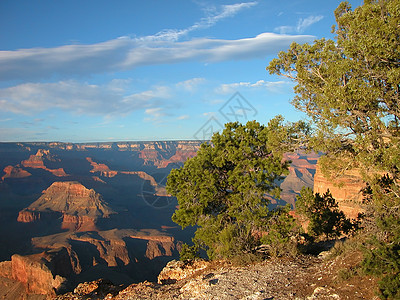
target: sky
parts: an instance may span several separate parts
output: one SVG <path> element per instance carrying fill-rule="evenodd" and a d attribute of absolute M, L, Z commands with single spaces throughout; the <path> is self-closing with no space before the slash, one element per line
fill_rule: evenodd
<path fill-rule="evenodd" d="M 197 0 L 58 0 L 0 0 L 0 142 L 46 141 L 71 142 L 98 142 L 176 140 L 208 140 L 213 132 L 220 131 L 226 122 L 256 120 L 264 124 L 279 113 L 289 121 L 305 119 L 305 115 L 291 107 L 294 83 L 283 77 L 268 74 L 265 68 L 279 52 L 287 50 L 292 42 L 309 43 L 321 38 L 334 38 L 330 30 L 335 23 L 334 11 L 341 1 L 299 0 L 219 1 Z M 353 8 L 362 4 L 362 0 L 351 0 Z"/>

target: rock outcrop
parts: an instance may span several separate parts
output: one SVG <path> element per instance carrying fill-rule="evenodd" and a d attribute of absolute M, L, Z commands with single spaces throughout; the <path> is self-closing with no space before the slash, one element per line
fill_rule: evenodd
<path fill-rule="evenodd" d="M 139 157 L 144 160 L 145 165 L 152 164 L 158 168 L 163 168 L 167 167 L 170 163 L 184 163 L 187 159 L 196 155 L 197 151 L 200 147 L 201 142 L 197 141 L 183 141 L 181 142 L 153 142 L 143 143 L 140 147 L 140 152 Z"/>
<path fill-rule="evenodd" d="M 210 262 L 202 260 L 192 260 L 182 261 L 172 260 L 166 265 L 160 273 L 158 277 L 158 284 L 169 284 L 174 283 L 194 275 L 194 274 L 198 273 L 206 268 L 210 265 Z"/>
<path fill-rule="evenodd" d="M 357 218 L 359 212 L 363 212 L 362 203 L 363 197 L 361 189 L 365 187 L 365 183 L 362 179 L 358 170 L 356 169 L 345 171 L 344 174 L 336 178 L 328 178 L 324 176 L 319 165 L 317 164 L 316 172 L 314 178 L 314 193 L 324 194 L 329 190 L 338 203 L 340 209 L 350 218 Z"/>
<path fill-rule="evenodd" d="M 26 256 L 22 256 L 16 254 L 11 257 L 11 261 L 5 261 L 0 264 L 0 277 L 5 277 L 20 283 L 23 285 L 27 294 L 35 294 L 51 296 L 55 296 L 56 292 L 62 291 L 66 282 L 66 277 L 71 275 L 80 271 L 80 266 L 71 258 L 71 254 L 66 248 L 62 247 L 60 248 Z"/>
<path fill-rule="evenodd" d="M 17 221 L 27 223 L 45 219 L 58 218 L 62 215 L 62 229 L 68 229 L 76 231 L 96 230 L 95 223 L 101 218 L 106 218 L 114 213 L 103 200 L 100 194 L 96 193 L 93 189 L 89 189 L 77 182 L 54 182 L 49 188 L 44 191 L 42 196 L 28 207 L 21 211 L 18 216 Z"/>
<path fill-rule="evenodd" d="M 145 257 L 149 259 L 153 259 L 157 257 L 165 256 L 169 256 L 169 257 L 173 256 L 176 249 L 176 243 L 174 238 L 170 236 L 150 236 L 146 235 L 146 236 L 131 235 L 130 238 L 139 240 L 143 240 L 147 241 Z"/>
<path fill-rule="evenodd" d="M 121 300 L 148 299 L 240 299 L 374 299 L 374 290 L 377 285 L 376 280 L 370 277 L 355 275 L 344 284 L 342 280 L 338 280 L 338 270 L 351 269 L 359 260 L 355 259 L 353 254 L 353 258 L 343 257 L 325 261 L 315 256 L 301 256 L 294 259 L 273 259 L 244 266 L 236 266 L 227 261 L 210 262 L 198 261 L 190 261 L 184 262 L 172 261 L 161 271 L 159 283 L 143 282 L 132 284 L 125 288 L 111 285 L 108 281 L 100 281 L 88 282 L 80 284 L 73 293 L 58 296 L 56 299 L 63 300 L 99 299 Z"/>
<path fill-rule="evenodd" d="M 96 266 L 101 265 L 109 267 L 118 267 L 123 269 L 123 267 L 137 263 L 145 263 L 151 265 L 151 261 L 157 258 L 163 257 L 168 258 L 177 256 L 177 248 L 175 239 L 171 236 L 153 235 L 148 235 L 150 232 L 130 230 L 120 230 L 115 229 L 107 231 L 69 232 L 48 236 L 32 238 L 32 244 L 37 249 L 55 249 L 62 247 L 69 249 L 70 253 L 76 254 L 76 259 L 84 271 Z M 153 265 L 158 263 L 154 262 Z"/>
<path fill-rule="evenodd" d="M 23 178 L 31 176 L 32 174 L 27 171 L 23 169 L 18 165 L 14 166 L 8 165 L 10 166 L 6 166 L 3 170 L 5 174 L 2 177 L 3 182 L 6 178 Z"/>
<path fill-rule="evenodd" d="M 94 173 L 99 172 L 101 176 L 109 177 L 113 177 L 117 175 L 118 172 L 114 171 L 111 171 L 107 165 L 105 164 L 95 162 L 91 157 L 86 157 L 86 160 L 91 164 L 92 168 L 93 169 L 89 172 Z"/>
<path fill-rule="evenodd" d="M 68 176 L 65 172 L 63 168 L 53 169 L 49 169 L 45 166 L 44 161 L 46 160 L 53 161 L 57 161 L 57 160 L 54 156 L 50 154 L 50 150 L 47 150 L 39 149 L 35 155 L 31 155 L 28 159 L 21 162 L 21 165 L 28 168 L 39 169 L 43 169 L 49 172 L 58 177 L 63 177 Z"/>
<path fill-rule="evenodd" d="M 98 172 L 100 176 L 110 178 L 114 177 L 118 175 L 135 175 L 144 180 L 149 182 L 149 183 L 154 189 L 154 196 L 169 196 L 164 186 L 159 185 L 156 181 L 153 176 L 150 175 L 143 171 L 118 171 L 112 170 L 105 164 L 95 162 L 91 157 L 86 157 L 87 161 L 91 163 L 92 168 L 91 173 L 96 173 Z"/>

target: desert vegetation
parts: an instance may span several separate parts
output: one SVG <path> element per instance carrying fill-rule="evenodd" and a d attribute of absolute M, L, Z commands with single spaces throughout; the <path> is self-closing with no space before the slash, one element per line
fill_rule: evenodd
<path fill-rule="evenodd" d="M 299 198 L 299 213 L 309 220 L 308 234 L 317 239 L 337 237 L 352 233 L 357 241 L 356 246 L 348 247 L 362 251 L 363 255 L 358 267 L 364 274 L 371 274 L 379 278 L 379 293 L 382 298 L 398 299 L 400 295 L 400 122 L 399 94 L 400 88 L 400 0 L 365 0 L 363 5 L 354 9 L 345 1 L 335 10 L 336 24 L 332 30 L 336 40 L 320 39 L 311 44 L 292 44 L 290 48 L 271 61 L 267 68 L 270 73 L 288 77 L 296 83 L 294 90 L 296 95 L 292 102 L 295 107 L 306 114 L 309 122 L 287 123 L 279 116 L 265 126 L 255 122 L 245 124 L 229 123 L 221 134 L 215 134 L 209 143 L 203 144 L 196 157 L 189 159 L 181 169 L 173 170 L 168 178 L 167 190 L 178 199 L 179 207 L 173 216 L 173 221 L 182 226 L 198 226 L 191 246 L 183 247 L 183 257 L 194 256 L 200 248 L 206 250 L 209 258 L 228 258 L 249 253 L 266 242 L 271 248 L 281 250 L 269 252 L 281 256 L 288 244 L 303 234 L 288 209 L 280 208 L 275 211 L 269 211 L 267 193 L 279 197 L 279 189 L 276 182 L 287 173 L 287 162 L 282 162 L 282 151 L 299 148 L 317 151 L 324 154 L 319 161 L 324 175 L 329 178 L 338 178 L 347 170 L 358 169 L 367 187 L 363 189 L 365 212 L 360 220 L 348 220 L 338 208 L 331 194 L 315 195 L 309 190 L 304 190 Z"/>

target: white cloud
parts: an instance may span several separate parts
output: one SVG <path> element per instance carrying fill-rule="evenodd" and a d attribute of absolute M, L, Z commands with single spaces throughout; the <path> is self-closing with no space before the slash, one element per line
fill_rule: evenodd
<path fill-rule="evenodd" d="M 189 119 L 190 116 L 188 115 L 182 115 L 178 117 L 177 120 L 184 120 Z"/>
<path fill-rule="evenodd" d="M 41 48 L 21 49 L 13 51 L 0 51 L 0 80 L 21 80 L 46 78 L 56 75 L 64 77 L 74 75 L 86 75 L 95 73 L 112 72 L 132 69 L 139 66 L 148 65 L 174 63 L 191 60 L 216 61 L 213 57 L 213 48 L 221 46 L 224 42 L 223 40 L 215 41 L 211 39 L 204 39 L 182 42 L 178 42 L 179 39 L 193 31 L 208 28 L 222 20 L 233 16 L 245 9 L 255 6 L 258 2 L 245 2 L 229 5 L 221 5 L 208 11 L 208 15 L 187 28 L 181 29 L 167 29 L 150 36 L 131 38 L 126 36 L 96 44 L 84 45 L 74 44 L 51 48 Z M 235 59 L 228 56 L 220 57 L 217 61 Z M 232 41 L 224 41 L 228 44 Z"/>
<path fill-rule="evenodd" d="M 275 30 L 281 34 L 286 34 L 295 32 L 296 33 L 300 34 L 304 32 L 307 28 L 323 19 L 323 16 L 319 15 L 320 16 L 310 16 L 304 19 L 302 18 L 299 19 L 296 26 L 286 26 L 288 25 L 276 27 Z"/>
<path fill-rule="evenodd" d="M 323 19 L 323 16 L 310 16 L 310 17 L 303 19 L 301 18 L 298 22 L 297 26 L 296 27 L 296 32 L 301 33 L 303 33 L 305 30 L 306 29 L 315 23 L 316 23 Z"/>
<path fill-rule="evenodd" d="M 292 26 L 278 26 L 280 27 L 275 27 L 277 28 L 273 29 L 281 34 L 287 34 L 293 32 L 294 32 L 294 27 Z"/>
<path fill-rule="evenodd" d="M 232 40 L 201 38 L 178 42 L 169 40 L 141 40 L 124 37 L 96 44 L 86 45 L 69 45 L 52 48 L 41 48 L 23 49 L 12 51 L 0 51 L 0 80 L 16 80 L 47 78 L 56 75 L 64 77 L 74 75 L 86 75 L 96 73 L 113 72 L 133 69 L 140 66 L 177 63 L 189 61 L 216 62 L 235 60 L 244 60 L 258 58 L 263 58 L 278 51 L 287 49 L 292 42 L 302 43 L 312 41 L 315 37 L 307 35 L 292 35 L 269 33 L 263 33 L 254 37 Z M 303 26 L 310 23 L 302 22 Z"/>
<path fill-rule="evenodd" d="M 184 36 L 193 31 L 201 29 L 209 28 L 215 25 L 219 21 L 224 19 L 235 15 L 244 9 L 249 8 L 257 4 L 257 2 L 248 2 L 246 3 L 241 3 L 229 5 L 222 5 L 219 11 L 216 7 L 207 10 L 208 16 L 203 18 L 198 22 L 187 28 L 178 30 L 174 29 L 168 29 L 157 33 L 157 34 L 141 38 L 138 40 L 145 41 L 177 41 L 180 37 Z"/>
<path fill-rule="evenodd" d="M 171 97 L 171 92 L 169 88 L 164 86 L 155 86 L 148 90 L 136 93 L 124 94 L 122 88 L 118 94 L 108 85 L 101 86 L 69 80 L 52 83 L 28 83 L 6 88 L 0 89 L 0 110 L 4 112 L 8 111 L 13 113 L 29 115 L 50 109 L 59 109 L 77 114 L 86 114 L 110 116 L 126 114 L 136 110 L 150 108 L 159 104 Z"/>
<path fill-rule="evenodd" d="M 193 78 L 191 79 L 177 83 L 176 86 L 190 92 L 194 92 L 198 87 L 201 84 L 205 82 L 205 79 L 203 78 Z"/>
<path fill-rule="evenodd" d="M 222 84 L 218 87 L 214 91 L 221 94 L 229 94 L 233 93 L 239 89 L 248 88 L 263 88 L 273 92 L 278 92 L 286 87 L 291 84 L 290 82 L 286 81 L 278 81 L 272 82 L 270 81 L 260 80 L 254 83 L 248 82 L 242 82 L 226 84 Z"/>
<path fill-rule="evenodd" d="M 161 107 L 153 107 L 155 108 L 150 108 L 145 110 L 145 114 L 149 115 L 149 117 L 144 119 L 146 120 L 144 121 L 150 121 L 155 123 L 159 123 L 162 121 L 163 117 L 167 115 L 163 108 Z"/>

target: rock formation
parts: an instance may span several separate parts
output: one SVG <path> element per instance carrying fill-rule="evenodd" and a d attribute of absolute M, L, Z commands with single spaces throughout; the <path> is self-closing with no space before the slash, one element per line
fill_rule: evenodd
<path fill-rule="evenodd" d="M 344 174 L 336 178 L 328 178 L 324 176 L 319 165 L 317 163 L 316 172 L 314 178 L 314 193 L 324 194 L 329 190 L 338 203 L 340 209 L 350 218 L 357 218 L 358 214 L 363 211 L 362 204 L 363 194 L 362 196 L 361 189 L 366 186 L 364 181 L 363 181 L 359 172 L 357 169 L 349 170 L 345 171 Z"/>
<path fill-rule="evenodd" d="M 11 261 L 5 261 L 0 264 L 0 276 L 22 283 L 27 294 L 35 294 L 53 296 L 59 291 L 63 289 L 66 282 L 66 277 L 76 273 L 80 272 L 80 266 L 76 264 L 75 260 L 71 259 L 73 256 L 68 249 L 62 247 L 53 250 L 45 251 L 41 253 L 24 256 L 18 255 L 16 254 L 11 257 Z"/>
<path fill-rule="evenodd" d="M 54 182 L 49 188 L 44 191 L 42 196 L 28 207 L 21 211 L 18 216 L 18 221 L 26 223 L 36 221 L 44 218 L 48 219 L 62 217 L 62 229 L 68 229 L 78 231 L 95 230 L 95 225 L 98 219 L 105 218 L 114 213 L 103 200 L 101 196 L 92 189 L 88 189 L 78 182 Z"/>
<path fill-rule="evenodd" d="M 182 261 L 172 260 L 166 265 L 160 273 L 158 277 L 158 284 L 167 284 L 174 283 L 181 280 L 191 276 L 206 268 L 211 264 L 209 262 L 202 260 L 192 260 Z"/>
<path fill-rule="evenodd" d="M 141 280 L 155 280 L 158 273 L 169 260 L 177 258 L 180 241 L 189 241 L 191 233 L 180 232 L 170 219 L 177 201 L 171 200 L 163 185 L 171 168 L 181 166 L 187 159 L 196 155 L 201 143 L 197 141 L 168 141 L 164 142 L 130 142 L 73 144 L 69 143 L 0 143 L 0 169 L 4 169 L 3 180 L 0 184 L 0 196 L 14 201 L 8 207 L 1 200 L 0 209 L 2 225 L 14 223 L 14 230 L 27 230 L 24 242 L 27 246 L 22 250 L 17 238 L 9 243 L 16 249 L 8 251 L 6 259 L 13 253 L 35 254 L 13 258 L 16 266 L 25 266 L 26 273 L 14 270 L 20 286 L 29 286 L 30 291 L 42 292 L 50 287 L 54 289 L 59 283 L 50 281 L 58 276 L 68 279 L 59 287 L 72 282 L 77 283 L 104 277 L 120 283 L 130 283 Z M 281 183 L 283 200 L 294 205 L 295 197 L 303 185 L 311 186 L 315 172 L 316 154 L 295 153 L 286 155 L 292 162 L 289 176 Z M 51 283 L 46 287 L 36 287 L 26 279 L 37 271 L 28 271 L 31 267 L 36 270 L 41 269 L 47 271 L 39 275 Z M 18 282 L 13 276 L 12 261 L 0 263 L 0 275 Z M 62 248 L 65 255 L 48 256 L 49 251 L 58 251 Z M 55 177 L 68 176 L 68 182 L 55 182 Z M 282 200 L 274 199 L 275 204 L 285 204 Z M 118 214 L 110 209 L 107 203 L 118 210 Z M 19 222 L 28 223 L 23 225 L 14 221 L 17 213 Z M 53 276 L 43 275 L 49 270 Z M 94 190 L 102 194 L 106 202 Z M 58 272 L 52 267 L 57 265 Z"/>
<path fill-rule="evenodd" d="M 201 142 L 195 141 L 184 141 L 182 142 L 149 142 L 142 145 L 141 144 L 139 157 L 144 160 L 145 165 L 152 164 L 158 168 L 163 168 L 167 167 L 170 163 L 181 163 L 185 162 L 189 158 L 195 156 L 197 151 L 200 147 Z"/>
<path fill-rule="evenodd" d="M 4 182 L 4 179 L 9 178 L 22 178 L 31 176 L 32 174 L 27 171 L 23 169 L 18 165 L 14 166 L 9 165 L 2 170 L 4 171 L 5 175 L 3 175 L 2 179 Z"/>
<path fill-rule="evenodd" d="M 98 163 L 94 162 L 92 158 L 88 157 L 87 156 L 86 160 L 90 163 L 93 168 L 90 172 L 93 173 L 99 172 L 100 176 L 110 178 L 117 176 L 118 174 L 127 175 L 136 175 L 140 177 L 142 179 L 146 181 L 149 181 L 150 185 L 154 188 L 154 195 L 157 196 L 168 196 L 168 195 L 164 186 L 159 185 L 156 181 L 153 176 L 150 175 L 143 171 L 118 171 L 110 170 L 108 166 L 106 164 Z"/>
<path fill-rule="evenodd" d="M 102 176 L 109 177 L 114 177 L 118 173 L 115 171 L 111 173 L 111 171 L 107 165 L 105 164 L 95 162 L 91 157 L 86 157 L 86 160 L 90 163 L 93 168 L 90 172 L 93 173 L 100 172 L 101 177 Z"/>
<path fill-rule="evenodd" d="M 50 150 L 47 150 L 39 149 L 35 155 L 30 155 L 29 159 L 21 162 L 21 165 L 28 168 L 41 169 L 43 169 L 49 172 L 58 177 L 62 177 L 67 176 L 63 168 L 53 169 L 49 169 L 44 165 L 44 161 L 47 160 L 51 161 L 55 161 L 57 160 L 54 156 L 50 154 Z"/>
<path fill-rule="evenodd" d="M 291 162 L 289 168 L 289 174 L 285 177 L 283 181 L 280 185 L 281 190 L 281 199 L 285 202 L 290 204 L 294 209 L 295 205 L 296 197 L 300 192 L 303 187 L 313 187 L 313 179 L 315 172 L 316 165 L 319 155 L 315 153 L 308 153 L 296 152 L 294 153 L 284 153 L 284 159 Z"/>

